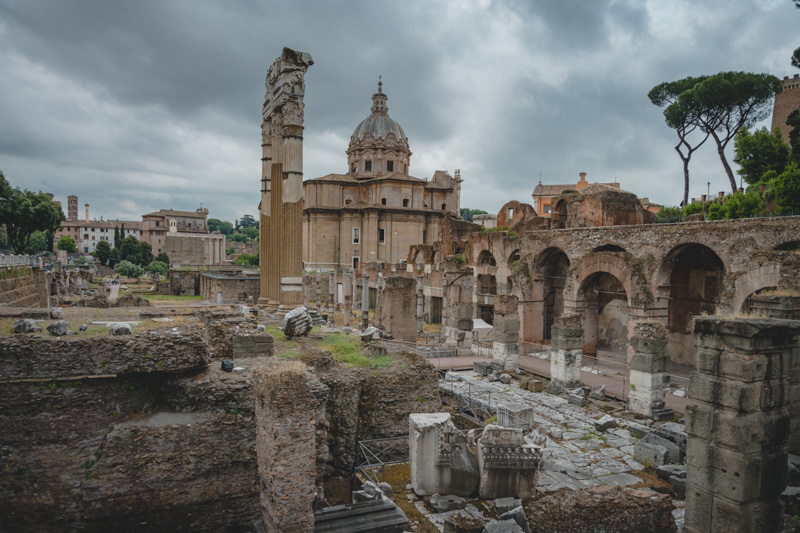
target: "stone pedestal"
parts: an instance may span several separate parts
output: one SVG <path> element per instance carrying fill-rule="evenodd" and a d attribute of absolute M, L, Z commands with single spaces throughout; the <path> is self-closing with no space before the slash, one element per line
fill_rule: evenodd
<path fill-rule="evenodd" d="M 384 278 L 378 293 L 373 323 L 376 327 L 390 334 L 396 339 L 416 344 L 417 336 L 417 328 L 414 315 L 415 301 L 415 281 L 411 278 L 395 276 Z"/>
<path fill-rule="evenodd" d="M 446 300 L 446 305 L 443 310 L 443 334 L 446 344 L 454 347 L 458 356 L 472 356 L 471 350 L 473 323 L 473 304 L 472 300 L 474 285 L 474 278 L 469 270 L 465 271 L 457 270 L 446 273 L 448 281 L 443 290 L 443 304 Z"/>
<path fill-rule="evenodd" d="M 660 419 L 672 418 L 672 409 L 665 409 L 664 398 L 669 385 L 670 379 L 666 371 L 668 360 L 667 350 L 668 334 L 666 327 L 659 323 L 651 322 L 644 322 L 636 325 L 633 336 L 630 341 L 634 354 L 630 363 L 630 389 L 628 397 L 628 410 L 642 415 L 652 419 Z"/>
<path fill-rule="evenodd" d="M 472 496 L 476 492 L 480 478 L 476 456 L 470 452 L 465 435 L 454 427 L 449 413 L 427 413 L 423 414 L 410 414 L 409 419 L 409 455 L 411 484 L 416 495 L 449 494 L 466 497 Z"/>
<path fill-rule="evenodd" d="M 694 324 L 696 369 L 691 378 L 689 390 L 692 401 L 686 412 L 686 430 L 688 434 L 687 459 L 686 520 L 684 529 L 687 533 L 714 532 L 778 532 L 781 528 L 783 511 L 779 498 L 787 483 L 787 441 L 790 429 L 789 405 L 791 400 L 790 376 L 797 371 L 799 322 L 770 319 L 727 319 L 716 317 L 695 317 Z"/>
<path fill-rule="evenodd" d="M 535 495 L 542 455 L 541 447 L 526 442 L 524 430 L 520 429 L 487 425 L 478 441 L 478 459 L 481 476 L 480 481 L 480 498 L 491 499 L 511 497 L 526 499 Z"/>
<path fill-rule="evenodd" d="M 565 315 L 558 318 L 551 329 L 552 344 L 551 349 L 551 382 L 548 388 L 553 392 L 558 393 L 581 386 L 580 370 L 582 366 L 583 330 L 580 324 L 582 318 L 578 315 Z"/>
<path fill-rule="evenodd" d="M 518 300 L 516 296 L 506 294 L 495 297 L 494 318 L 494 325 L 492 355 L 495 362 L 499 363 L 504 371 L 515 371 L 519 369 L 518 354 L 518 345 L 520 325 L 519 315 L 517 310 Z"/>

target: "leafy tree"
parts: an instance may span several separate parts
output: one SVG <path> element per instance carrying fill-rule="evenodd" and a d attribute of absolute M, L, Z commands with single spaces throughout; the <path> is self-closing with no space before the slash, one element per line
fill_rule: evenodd
<path fill-rule="evenodd" d="M 226 255 L 230 255 L 234 253 L 235 253 L 235 247 L 229 247 L 227 248 L 226 249 Z"/>
<path fill-rule="evenodd" d="M 232 235 L 229 240 L 233 242 L 246 242 L 250 239 L 247 236 L 241 233 L 237 233 Z"/>
<path fill-rule="evenodd" d="M 793 66 L 797 68 L 800 68 L 800 47 L 798 47 L 798 48 L 794 50 L 791 60 L 792 67 Z"/>
<path fill-rule="evenodd" d="M 249 239 L 253 240 L 258 238 L 259 234 L 259 230 L 255 228 L 251 227 L 244 227 L 246 228 L 242 228 L 241 233 L 248 237 Z"/>
<path fill-rule="evenodd" d="M 105 241 L 99 241 L 96 246 L 94 255 L 103 265 L 107 264 L 108 260 L 111 255 L 111 247 L 109 243 Z"/>
<path fill-rule="evenodd" d="M 6 249 L 8 246 L 8 239 L 6 231 L 4 226 L 0 225 L 0 249 Z"/>
<path fill-rule="evenodd" d="M 693 202 L 695 203 L 686 204 L 683 211 L 685 216 L 687 216 L 698 213 L 704 213 L 706 210 L 704 202 Z"/>
<path fill-rule="evenodd" d="M 789 142 L 792 154 L 792 159 L 800 165 L 800 109 L 798 109 L 789 114 L 785 123 L 793 128 L 789 135 Z"/>
<path fill-rule="evenodd" d="M 661 221 L 668 220 L 676 219 L 680 220 L 684 211 L 680 207 L 674 206 L 663 206 L 656 215 L 657 220 Z"/>
<path fill-rule="evenodd" d="M 797 213 L 800 212 L 800 166 L 795 162 L 791 162 L 786 168 L 784 172 L 774 179 L 773 186 L 777 208 L 776 213 L 781 214 Z"/>
<path fill-rule="evenodd" d="M 122 239 L 120 234 L 120 230 L 118 226 L 115 226 L 114 243 L 114 248 L 119 248 L 121 245 Z"/>
<path fill-rule="evenodd" d="M 733 219 L 753 217 L 763 215 L 765 206 L 762 196 L 755 190 L 751 190 L 745 193 L 737 192 L 731 195 L 726 196 L 720 208 L 714 208 L 714 211 L 719 211 L 719 218 L 712 218 L 710 208 L 709 215 L 709 219 Z M 715 203 L 711 207 L 718 206 L 721 204 Z"/>
<path fill-rule="evenodd" d="M 71 237 L 67 235 L 63 235 L 59 240 L 57 246 L 57 250 L 64 250 L 70 253 L 77 253 L 77 248 L 75 240 Z"/>
<path fill-rule="evenodd" d="M 55 231 L 60 228 L 65 219 L 62 209 L 45 194 L 12 188 L 0 170 L 0 224 L 5 224 L 8 239 L 16 254 L 20 254 L 29 248 L 31 236 L 36 231 Z"/>
<path fill-rule="evenodd" d="M 152 252 L 152 245 L 149 243 L 143 241 L 139 241 L 140 255 L 140 265 L 147 265 L 151 263 L 154 259 Z"/>
<path fill-rule="evenodd" d="M 259 264 L 258 255 L 250 254 L 241 254 L 236 258 L 235 263 L 237 265 L 251 265 L 256 266 Z"/>
<path fill-rule="evenodd" d="M 258 224 L 252 215 L 246 214 L 239 219 L 239 228 L 258 228 Z"/>
<path fill-rule="evenodd" d="M 717 145 L 718 154 L 731 184 L 732 192 L 736 193 L 737 187 L 733 172 L 724 153 L 726 147 L 742 127 L 749 127 L 768 116 L 771 112 L 773 96 L 782 90 L 782 81 L 773 75 L 738 72 L 723 72 L 715 75 L 709 76 L 681 94 L 678 100 L 679 105 L 688 107 L 695 114 L 702 130 L 711 135 Z"/>
<path fill-rule="evenodd" d="M 156 256 L 155 261 L 159 261 L 169 265 L 170 262 L 168 254 L 165 252 L 161 252 Z"/>
<path fill-rule="evenodd" d="M 122 240 L 122 242 L 119 248 L 119 256 L 122 262 L 129 262 L 138 265 L 142 264 L 141 250 L 140 243 L 135 237 L 131 235 Z"/>
<path fill-rule="evenodd" d="M 32 234 L 30 239 L 28 248 L 26 249 L 26 253 L 30 254 L 34 254 L 42 252 L 47 250 L 47 243 L 46 232 L 37 231 Z"/>
<path fill-rule="evenodd" d="M 750 134 L 747 128 L 742 128 L 737 134 L 735 140 L 735 151 L 734 162 L 740 165 L 738 172 L 748 184 L 753 185 L 763 181 L 763 176 L 770 171 L 781 172 L 789 161 L 790 147 L 783 140 L 779 129 L 777 128 L 771 133 L 764 127 Z"/>
<path fill-rule="evenodd" d="M 159 275 L 163 275 L 167 272 L 168 268 L 168 264 L 160 261 L 155 260 L 143 269 L 146 271 L 159 274 Z"/>
<path fill-rule="evenodd" d="M 232 234 L 234 231 L 234 225 L 227 221 L 223 221 L 215 218 L 208 219 L 207 225 L 210 232 L 218 231 L 223 234 L 228 235 Z"/>
<path fill-rule="evenodd" d="M 688 206 L 689 188 L 689 163 L 693 153 L 703 145 L 711 134 L 702 130 L 696 107 L 692 100 L 680 99 L 683 93 L 707 78 L 707 76 L 697 78 L 689 77 L 673 82 L 667 82 L 657 85 L 647 94 L 652 103 L 660 107 L 667 106 L 664 111 L 665 120 L 668 126 L 676 131 L 679 141 L 675 148 L 683 163 L 684 177 L 684 192 L 683 205 Z"/>
<path fill-rule="evenodd" d="M 112 248 L 108 260 L 108 266 L 114 268 L 120 261 L 119 248 Z"/>
<path fill-rule="evenodd" d="M 137 278 L 141 277 L 144 273 L 144 269 L 140 266 L 133 263 L 129 261 L 123 260 L 117 265 L 116 270 L 118 274 L 124 277 L 133 278 Z"/>
<path fill-rule="evenodd" d="M 479 214 L 487 214 L 487 212 L 479 209 L 461 208 L 460 211 L 460 215 L 465 221 L 472 222 L 473 220 L 473 216 Z"/>

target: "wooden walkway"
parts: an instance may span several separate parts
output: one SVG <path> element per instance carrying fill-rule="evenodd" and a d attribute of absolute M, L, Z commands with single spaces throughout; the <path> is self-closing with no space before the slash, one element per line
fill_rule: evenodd
<path fill-rule="evenodd" d="M 581 380 L 584 385 L 594 387 L 605 384 L 605 395 L 622 401 L 628 397 L 624 382 L 609 376 L 593 374 L 589 372 L 581 372 Z M 474 356 L 470 357 L 434 358 L 428 360 L 437 370 L 472 370 L 474 361 L 484 361 L 491 362 L 490 358 Z M 550 378 L 550 362 L 529 356 L 519 355 L 519 369 L 541 377 Z M 672 409 L 676 412 L 683 413 L 690 402 L 689 398 L 675 396 L 668 393 L 665 397 L 665 406 Z"/>

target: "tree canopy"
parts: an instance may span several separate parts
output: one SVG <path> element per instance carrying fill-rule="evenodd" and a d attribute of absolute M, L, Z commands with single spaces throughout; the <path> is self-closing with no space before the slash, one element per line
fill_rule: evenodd
<path fill-rule="evenodd" d="M 246 214 L 239 219 L 238 224 L 239 228 L 246 228 L 250 227 L 254 228 L 258 228 L 258 224 L 252 215 Z"/>
<path fill-rule="evenodd" d="M 24 253 L 29 247 L 32 234 L 37 231 L 45 232 L 47 231 L 54 232 L 60 228 L 65 219 L 63 210 L 44 193 L 37 193 L 12 187 L 0 170 L 0 224 L 5 224 L 8 240 L 16 254 Z"/>
<path fill-rule="evenodd" d="M 223 234 L 228 235 L 232 234 L 234 232 L 234 228 L 233 224 L 227 221 L 223 221 L 215 218 L 211 218 L 207 220 L 207 225 L 210 232 L 218 231 Z"/>
<path fill-rule="evenodd" d="M 63 235 L 59 240 L 57 244 L 57 250 L 64 250 L 70 253 L 77 253 L 77 248 L 75 240 L 71 237 L 67 235 Z"/>
<path fill-rule="evenodd" d="M 472 222 L 474 215 L 481 214 L 487 214 L 487 212 L 479 209 L 461 208 L 460 213 L 461 217 L 466 221 Z"/>
<path fill-rule="evenodd" d="M 705 80 L 707 76 L 702 77 L 689 77 L 672 82 L 665 82 L 656 86 L 648 93 L 648 97 L 654 105 L 661 107 L 667 106 L 664 111 L 665 120 L 668 126 L 676 131 L 679 140 L 675 148 L 683 163 L 684 179 L 684 191 L 683 206 L 688 205 L 689 189 L 689 163 L 693 153 L 703 145 L 711 134 L 702 130 L 697 111 L 692 101 L 680 101 L 680 96 L 686 91 Z"/>
<path fill-rule="evenodd" d="M 764 177 L 771 171 L 777 174 L 783 171 L 790 158 L 790 147 L 783 140 L 779 129 L 777 128 L 771 133 L 764 127 L 751 133 L 746 128 L 742 128 L 737 134 L 735 140 L 735 151 L 734 160 L 741 168 L 736 172 L 743 177 L 744 181 L 751 185 L 764 181 Z"/>
<path fill-rule="evenodd" d="M 800 213 L 800 166 L 795 162 L 791 162 L 786 168 L 783 173 L 774 179 L 773 184 L 773 188 L 775 192 L 775 198 L 777 206 L 777 213 L 781 214 Z"/>
<path fill-rule="evenodd" d="M 101 264 L 106 265 L 111 255 L 111 247 L 109 243 L 105 241 L 99 241 L 96 246 L 94 256 L 99 260 Z"/>
<path fill-rule="evenodd" d="M 723 72 L 712 76 L 709 76 L 681 94 L 678 101 L 680 105 L 692 109 L 703 131 L 709 133 L 717 145 L 717 151 L 731 185 L 732 193 L 737 191 L 736 181 L 724 152 L 727 146 L 741 128 L 751 126 L 769 115 L 772 107 L 772 98 L 783 89 L 781 79 L 768 74 L 757 74 L 741 72 Z"/>

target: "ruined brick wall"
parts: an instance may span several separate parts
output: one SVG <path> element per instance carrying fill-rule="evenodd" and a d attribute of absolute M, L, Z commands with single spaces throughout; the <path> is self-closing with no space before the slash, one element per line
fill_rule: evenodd
<path fill-rule="evenodd" d="M 40 281 L 39 272 L 29 267 L 13 266 L 0 269 L 0 304 L 10 307 L 49 307 L 46 288 L 46 278 Z"/>
<path fill-rule="evenodd" d="M 223 380 L 215 379 L 221 371 L 206 368 L 207 349 L 204 336 L 198 327 L 181 327 L 177 336 L 170 329 L 139 334 L 127 338 L 55 339 L 15 336 L 1 339 L 2 379 L 12 379 L 0 388 L 0 489 L 1 530 L 26 532 L 57 531 L 227 531 L 245 528 L 259 516 L 252 392 L 249 382 L 241 376 L 226 374 Z"/>
<path fill-rule="evenodd" d="M 204 299 L 213 302 L 217 302 L 220 292 L 222 297 L 222 302 L 257 302 L 260 294 L 260 276 L 250 276 L 239 274 L 232 275 L 207 273 L 200 274 L 200 293 Z"/>
<path fill-rule="evenodd" d="M 153 330 L 133 336 L 91 338 L 63 337 L 59 340 L 27 335 L 12 335 L 0 339 L 0 379 L 47 379 L 72 376 L 142 373 L 175 373 L 204 368 L 209 360 L 208 346 L 202 328 L 195 326 L 180 326 L 182 327 Z"/>
<path fill-rule="evenodd" d="M 374 321 L 375 326 L 389 333 L 396 339 L 415 343 L 417 336 L 415 316 L 416 312 L 416 293 L 417 283 L 416 279 L 410 277 L 393 276 L 384 278 L 384 285 L 378 292 Z"/>
<path fill-rule="evenodd" d="M 800 75 L 796 74 L 792 78 L 784 77 L 783 82 L 783 91 L 775 96 L 772 118 L 771 131 L 777 127 L 781 129 L 782 135 L 784 142 L 789 143 L 789 134 L 793 129 L 786 124 L 789 115 L 794 111 L 800 108 Z"/>
<path fill-rule="evenodd" d="M 314 504 L 323 498 L 322 479 L 317 467 L 324 472 L 324 461 L 318 461 L 318 457 L 326 457 L 325 441 L 318 442 L 318 429 L 326 426 L 324 405 L 327 388 L 306 370 L 305 365 L 298 361 L 271 360 L 270 364 L 256 372 L 254 379 L 257 430 L 256 449 L 259 475 L 261 482 L 261 503 L 266 530 L 272 532 L 305 532 L 314 530 Z"/>
<path fill-rule="evenodd" d="M 196 295 L 200 294 L 200 273 L 198 272 L 175 270 L 170 270 L 168 273 L 170 289 L 170 294 L 175 295 Z"/>

